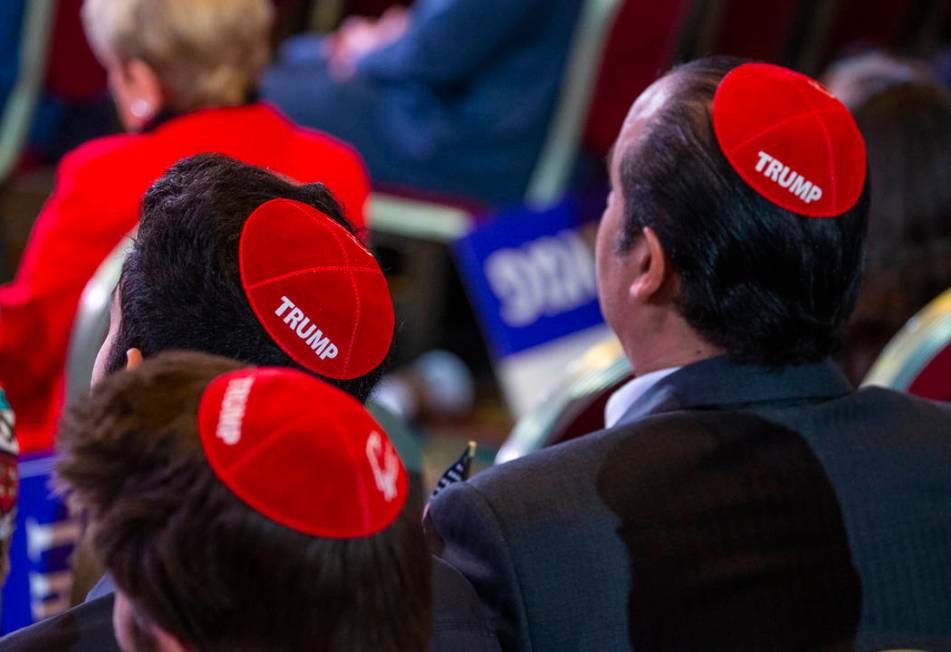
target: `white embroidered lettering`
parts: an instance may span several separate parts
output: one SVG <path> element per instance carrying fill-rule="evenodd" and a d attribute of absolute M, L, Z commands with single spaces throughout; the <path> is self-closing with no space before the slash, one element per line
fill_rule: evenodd
<path fill-rule="evenodd" d="M 798 173 L 794 172 L 786 165 L 783 172 L 780 176 L 779 180 L 779 184 L 784 188 L 788 189 L 794 180 L 798 175 Z"/>
<path fill-rule="evenodd" d="M 226 445 L 234 445 L 240 440 L 242 423 L 249 394 L 254 381 L 253 377 L 233 379 L 229 382 L 222 401 L 216 433 L 217 437 L 221 439 Z"/>
<path fill-rule="evenodd" d="M 309 324 L 310 318 L 305 317 L 301 323 L 301 325 L 296 329 L 297 335 L 303 339 L 309 338 L 316 328 L 315 324 Z M 305 331 L 308 324 L 311 327 Z"/>
<path fill-rule="evenodd" d="M 317 355 L 321 354 L 329 343 L 329 338 L 323 337 L 322 331 L 318 329 L 306 342 Z"/>
<path fill-rule="evenodd" d="M 755 169 L 762 174 L 801 199 L 804 203 L 809 204 L 820 199 L 823 195 L 822 189 L 804 178 L 802 174 L 798 173 L 771 156 L 761 151 L 759 155 L 759 160 Z M 768 160 L 770 165 L 765 166 Z"/>
<path fill-rule="evenodd" d="M 805 201 L 807 197 L 811 192 L 813 187 L 812 183 L 808 181 L 803 182 L 805 183 L 800 184 L 798 192 L 793 193 L 795 194 Z"/>
<path fill-rule="evenodd" d="M 783 168 L 783 164 L 778 161 L 774 159 L 769 165 L 765 173 L 766 176 L 770 178 L 774 181 L 778 182 L 779 178 L 779 174 Z"/>
<path fill-rule="evenodd" d="M 279 317 L 283 315 L 287 308 L 293 306 L 293 302 L 286 297 L 287 296 L 282 296 L 281 300 L 282 302 L 281 306 L 279 306 L 275 313 Z"/>
<path fill-rule="evenodd" d="M 282 303 L 274 313 L 279 317 L 286 312 L 283 321 L 293 332 L 307 344 L 321 360 L 332 359 L 337 357 L 339 350 L 314 322 L 286 296 L 282 298 Z"/>
<path fill-rule="evenodd" d="M 337 348 L 334 344 L 329 344 L 326 349 L 321 355 L 321 359 L 325 359 L 329 358 L 332 359 L 336 357 L 338 352 Z"/>
<path fill-rule="evenodd" d="M 304 313 L 300 309 L 295 307 L 291 311 L 284 319 L 284 323 L 289 325 L 292 330 L 296 329 L 299 323 L 304 316 Z"/>
<path fill-rule="evenodd" d="M 374 430 L 367 439 L 366 452 L 375 481 L 377 487 L 387 502 L 393 501 L 397 494 L 397 481 L 399 469 L 399 460 L 391 445 L 387 443 L 384 451 L 383 441 L 379 433 Z"/>

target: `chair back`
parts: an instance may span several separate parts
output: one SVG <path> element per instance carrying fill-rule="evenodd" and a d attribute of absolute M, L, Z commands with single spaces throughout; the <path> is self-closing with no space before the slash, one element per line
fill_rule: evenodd
<path fill-rule="evenodd" d="M 573 39 L 545 140 L 523 198 L 528 207 L 543 209 L 561 200 L 567 190 L 584 139 L 590 142 L 592 129 L 598 134 L 602 156 L 609 149 L 634 98 L 653 81 L 669 60 L 673 41 L 667 35 L 676 21 L 682 19 L 688 0 L 654 3 L 629 0 L 584 0 L 574 31 Z M 369 221 L 372 232 L 450 243 L 466 234 L 474 223 L 472 212 L 456 205 L 376 192 L 371 198 Z M 611 62 L 624 58 L 624 65 L 614 66 Z"/>
<path fill-rule="evenodd" d="M 951 401 L 951 288 L 929 304 L 910 320 L 887 345 L 864 380 L 862 385 L 877 385 L 907 392 L 920 397 L 943 401 Z"/>
<path fill-rule="evenodd" d="M 20 38 L 19 66 L 16 81 L 0 117 L 0 183 L 6 180 L 18 160 L 32 123 L 34 111 L 43 86 L 50 43 L 50 38 L 55 18 L 56 4 L 54 0 L 27 0 Z"/>
<path fill-rule="evenodd" d="M 615 8 L 616 18 L 612 22 L 610 31 L 603 34 L 602 55 L 597 61 L 597 67 L 588 71 L 589 98 L 579 109 L 583 110 L 585 144 L 592 154 L 602 157 L 608 153 L 633 102 L 674 60 L 682 40 L 694 2 L 690 0 L 668 0 L 664 2 L 646 2 L 635 0 L 626 0 L 619 8 Z"/>
<path fill-rule="evenodd" d="M 698 49 L 697 55 L 718 54 L 737 56 L 789 65 L 797 35 L 797 30 L 805 16 L 805 3 L 800 0 L 772 0 L 766 3 L 759 0 L 705 0 L 705 23 Z"/>
<path fill-rule="evenodd" d="M 59 101 L 71 105 L 80 105 L 91 101 L 107 91 L 107 74 L 105 69 L 95 56 L 89 43 L 81 19 L 82 0 L 58 0 L 56 15 L 51 38 L 45 82 L 45 93 Z"/>
<path fill-rule="evenodd" d="M 518 421 L 496 456 L 496 464 L 513 460 L 545 447 L 559 443 L 602 429 L 604 425 L 604 407 L 611 394 L 621 385 L 631 378 L 632 372 L 629 362 L 624 355 L 619 342 L 613 336 L 589 350 L 559 389 Z"/>
<path fill-rule="evenodd" d="M 97 354 L 108 331 L 110 310 L 113 292 L 118 282 L 123 264 L 132 247 L 131 234 L 120 243 L 99 267 L 84 289 L 75 316 L 67 355 L 66 370 L 66 397 L 68 404 L 86 393 L 90 386 L 90 380 Z"/>
<path fill-rule="evenodd" d="M 528 186 L 525 199 L 528 205 L 541 208 L 551 205 L 565 194 L 577 157 L 585 123 L 588 116 L 606 43 L 623 0 L 585 0 L 580 11 L 552 119 L 549 125 L 548 133 Z M 626 2 L 627 5 L 668 4 L 656 3 Z"/>

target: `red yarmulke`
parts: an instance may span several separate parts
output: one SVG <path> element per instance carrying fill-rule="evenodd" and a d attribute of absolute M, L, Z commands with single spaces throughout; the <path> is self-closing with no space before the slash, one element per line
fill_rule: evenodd
<path fill-rule="evenodd" d="M 756 192 L 772 203 L 797 214 L 813 217 L 829 217 L 843 214 L 854 206 L 861 195 L 866 175 L 866 151 L 864 141 L 851 115 L 843 104 L 826 91 L 819 83 L 804 75 L 775 65 L 751 63 L 734 68 L 720 83 L 713 102 L 713 125 L 720 147 L 733 168 Z"/>
<path fill-rule="evenodd" d="M 259 321 L 274 340 L 292 359 L 317 374 L 334 379 L 352 379 L 369 373 L 383 361 L 390 348 L 394 329 L 393 305 L 386 281 L 375 258 L 360 242 L 336 221 L 308 205 L 287 199 L 275 199 L 262 204 L 250 216 L 242 231 L 239 255 L 241 279 L 246 296 Z"/>
<path fill-rule="evenodd" d="M 396 519 L 407 499 L 408 481 L 404 466 L 385 432 L 356 399 L 338 389 L 299 371 L 285 368 L 251 368 L 221 375 L 210 383 L 201 397 L 198 418 L 199 435 L 209 464 L 221 482 L 258 513 L 277 523 L 311 535 L 334 538 L 366 537 L 384 529 Z"/>

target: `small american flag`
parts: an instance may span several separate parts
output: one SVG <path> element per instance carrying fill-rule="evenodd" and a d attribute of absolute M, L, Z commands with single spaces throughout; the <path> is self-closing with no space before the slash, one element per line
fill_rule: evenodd
<path fill-rule="evenodd" d="M 466 480 L 470 474 L 472 461 L 474 457 L 477 444 L 473 441 L 469 441 L 465 450 L 460 458 L 451 466 L 447 470 L 442 476 L 438 482 L 429 500 L 434 499 L 439 493 L 452 484 Z"/>

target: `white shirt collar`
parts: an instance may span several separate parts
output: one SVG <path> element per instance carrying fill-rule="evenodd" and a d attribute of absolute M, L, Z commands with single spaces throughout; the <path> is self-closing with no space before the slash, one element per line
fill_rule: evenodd
<path fill-rule="evenodd" d="M 680 369 L 680 367 L 672 367 L 654 371 L 634 378 L 615 391 L 610 397 L 605 408 L 605 427 L 610 428 L 617 424 L 630 407 L 636 403 L 649 389 L 663 378 Z"/>

